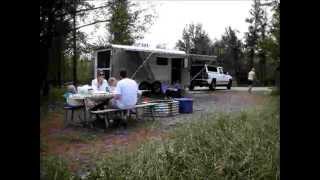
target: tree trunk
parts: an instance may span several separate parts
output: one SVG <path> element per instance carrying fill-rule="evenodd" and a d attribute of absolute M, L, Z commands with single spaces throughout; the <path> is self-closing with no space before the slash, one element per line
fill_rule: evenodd
<path fill-rule="evenodd" d="M 48 96 L 49 94 L 49 92 L 50 88 L 49 90 L 48 74 L 49 57 L 49 52 L 48 54 L 49 49 L 44 49 L 44 56 L 43 56 L 44 58 L 42 59 L 43 63 L 43 72 L 42 76 L 43 74 L 42 85 L 43 85 L 42 94 L 44 96 Z"/>
<path fill-rule="evenodd" d="M 42 72 L 41 74 L 42 78 L 41 82 L 42 90 L 42 96 L 48 96 L 50 91 L 48 78 L 49 62 L 49 51 L 52 45 L 52 33 L 48 33 L 48 35 L 42 44 L 40 45 L 41 51 L 40 55 L 41 59 L 40 59 L 42 67 Z M 48 18 L 48 29 L 52 29 L 53 23 L 53 19 L 54 19 L 53 15 L 50 15 Z"/>
<path fill-rule="evenodd" d="M 236 50 L 233 50 L 233 62 L 234 74 L 236 78 L 237 82 L 239 82 L 239 76 L 238 78 L 239 70 L 238 55 Z"/>
<path fill-rule="evenodd" d="M 73 82 L 76 87 L 77 83 L 77 55 L 76 38 L 76 1 L 74 1 L 74 6 L 73 23 L 73 28 L 74 26 L 73 33 L 73 52 L 74 50 L 73 55 Z"/>
<path fill-rule="evenodd" d="M 276 88 L 277 87 L 279 91 L 280 89 L 280 67 L 279 65 L 276 69 L 276 75 L 275 79 L 276 83 L 275 81 L 276 84 Z"/>
<path fill-rule="evenodd" d="M 259 66 L 260 70 L 260 78 L 261 84 L 265 86 L 267 85 L 266 78 L 266 58 L 265 53 L 262 53 L 260 56 Z"/>
<path fill-rule="evenodd" d="M 249 56 L 249 69 L 250 69 L 254 67 L 254 49 L 250 49 Z"/>
<path fill-rule="evenodd" d="M 61 44 L 62 46 L 61 41 L 62 43 L 61 38 L 61 36 L 58 36 L 56 40 L 56 56 L 55 56 L 57 59 L 57 67 L 56 65 L 57 71 L 57 84 L 60 89 L 61 87 L 61 83 L 62 85 L 61 80 L 62 82 L 61 75 L 61 53 L 62 49 Z"/>

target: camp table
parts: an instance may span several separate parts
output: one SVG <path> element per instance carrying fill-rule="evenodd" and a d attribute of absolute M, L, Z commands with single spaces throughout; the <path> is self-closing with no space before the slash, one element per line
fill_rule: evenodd
<path fill-rule="evenodd" d="M 105 93 L 107 92 L 102 93 L 98 92 L 100 93 L 84 94 L 75 94 L 69 97 L 71 99 L 76 101 L 80 101 L 81 104 L 84 104 L 85 109 L 84 109 L 85 111 L 89 111 L 96 106 L 102 103 L 108 104 L 109 100 L 113 98 L 114 96 L 114 94 L 110 93 Z M 84 117 L 84 121 L 87 122 L 87 117 Z M 84 113 L 87 114 L 91 114 L 89 113 Z"/>

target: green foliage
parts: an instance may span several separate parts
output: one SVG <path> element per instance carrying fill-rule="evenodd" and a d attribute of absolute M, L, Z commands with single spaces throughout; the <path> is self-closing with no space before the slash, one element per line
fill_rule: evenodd
<path fill-rule="evenodd" d="M 74 177 L 67 168 L 66 162 L 61 158 L 56 156 L 42 156 L 40 159 L 40 179 L 47 180 L 69 180 L 74 179 Z"/>
<path fill-rule="evenodd" d="M 238 31 L 233 29 L 229 26 L 230 27 L 226 28 L 225 33 L 222 37 L 222 39 L 220 42 L 220 47 L 226 48 L 225 49 L 227 55 L 223 58 L 223 60 L 225 69 L 228 69 L 233 70 L 231 74 L 235 76 L 239 74 L 240 70 L 240 59 L 242 51 L 242 44 L 241 40 L 239 40 L 236 33 Z"/>
<path fill-rule="evenodd" d="M 62 88 L 52 87 L 52 89 L 49 95 L 50 96 L 42 97 L 44 96 L 40 96 L 40 107 L 43 106 L 47 105 L 51 103 L 63 102 L 65 101 L 63 95 L 66 91 L 66 88 L 64 87 Z"/>
<path fill-rule="evenodd" d="M 97 164 L 97 168 L 89 175 L 88 179 L 195 179 L 279 179 L 280 174 L 279 157 L 279 99 L 277 97 L 263 109 L 255 109 L 233 114 L 215 114 L 178 127 L 172 133 L 170 139 L 156 140 L 143 144 L 136 152 L 128 153 L 118 151 L 109 158 L 105 159 Z"/>
<path fill-rule="evenodd" d="M 280 89 L 278 87 L 274 87 L 271 92 L 270 95 L 273 96 L 279 96 L 280 94 Z"/>
<path fill-rule="evenodd" d="M 260 42 L 259 46 L 260 48 L 265 50 L 270 60 L 275 66 L 279 65 L 280 59 L 280 4 L 278 1 L 274 1 L 272 9 L 273 10 L 273 14 L 271 22 L 269 36 L 264 40 Z"/>
<path fill-rule="evenodd" d="M 91 84 L 91 80 L 93 79 L 93 62 L 85 59 L 78 59 L 77 68 L 77 75 L 79 84 Z M 64 62 L 64 71 L 63 69 L 64 74 L 63 75 L 65 82 L 72 81 L 73 79 L 72 71 L 73 65 L 72 57 L 67 57 L 66 55 Z"/>
<path fill-rule="evenodd" d="M 50 84 L 59 83 L 63 80 L 61 69 L 63 68 L 63 59 L 64 53 L 70 53 L 73 37 L 72 31 L 74 27 L 73 22 L 73 17 L 75 10 L 90 8 L 93 7 L 88 2 L 79 0 L 71 1 L 61 0 L 57 0 L 53 1 L 52 0 L 48 1 L 40 1 L 40 78 L 40 90 L 42 90 L 44 96 L 48 96 L 50 89 Z M 83 33 L 78 31 L 76 37 L 78 42 L 78 52 L 84 51 L 81 45 L 85 43 L 85 37 Z M 83 11 L 76 14 L 77 19 L 86 17 L 88 11 Z"/>
<path fill-rule="evenodd" d="M 107 29 L 110 35 L 109 38 L 109 42 L 114 44 L 118 44 L 131 45 L 137 40 L 143 38 L 143 33 L 145 33 L 154 20 L 155 16 L 151 14 L 147 14 L 143 15 L 144 10 L 140 8 L 141 9 L 134 10 L 138 5 L 127 0 L 111 0 L 107 2 L 108 6 L 108 10 L 111 15 L 110 20 L 107 24 Z"/>
<path fill-rule="evenodd" d="M 41 96 L 40 94 L 40 119 L 41 119 L 46 116 L 50 108 L 49 107 L 49 106 L 53 106 L 54 109 L 55 107 L 55 110 L 60 110 L 60 108 L 65 101 L 63 95 L 66 91 L 66 89 L 65 87 L 61 88 L 53 87 L 52 88 L 48 96 Z M 56 109 L 57 108 L 59 109 Z"/>
<path fill-rule="evenodd" d="M 179 49 L 188 53 L 200 54 L 209 55 L 210 53 L 211 41 L 208 35 L 203 29 L 201 24 L 188 24 L 184 29 L 182 35 L 182 40 L 178 40 L 177 44 L 176 42 L 176 47 Z"/>
<path fill-rule="evenodd" d="M 48 144 L 44 141 L 42 141 L 44 140 L 40 138 L 40 151 L 46 151 L 48 148 Z"/>
<path fill-rule="evenodd" d="M 93 65 L 92 61 L 83 60 L 78 63 L 78 79 L 80 84 L 91 84 L 91 80 L 92 80 L 94 76 L 93 73 Z"/>
<path fill-rule="evenodd" d="M 249 58 L 250 58 L 249 66 L 251 67 L 253 66 L 253 62 L 254 56 L 258 53 L 262 53 L 264 52 L 259 52 L 258 43 L 261 38 L 264 39 L 265 37 L 267 24 L 266 13 L 261 7 L 260 4 L 260 0 L 253 0 L 254 4 L 253 2 L 252 8 L 249 12 L 251 16 L 250 17 L 246 19 L 246 22 L 250 24 L 247 33 L 245 33 L 246 50 L 247 50 Z"/>
<path fill-rule="evenodd" d="M 246 37 L 245 41 L 246 53 L 249 59 L 248 66 L 250 67 L 248 68 L 255 67 L 257 71 L 257 78 L 262 85 L 266 85 L 275 79 L 275 72 L 274 70 L 278 63 L 280 56 L 279 42 L 277 39 L 279 36 L 280 25 L 279 22 L 279 9 L 277 8 L 280 3 L 275 0 L 270 4 L 268 6 L 272 5 L 274 13 L 273 15 L 273 19 L 270 24 L 267 19 L 266 12 L 262 7 L 265 6 L 260 0 L 253 0 L 253 5 L 250 11 L 250 17 L 246 19 L 246 22 L 250 24 Z M 255 64 L 254 59 L 258 58 L 258 62 L 259 63 Z M 270 30 L 266 29 L 269 27 Z"/>

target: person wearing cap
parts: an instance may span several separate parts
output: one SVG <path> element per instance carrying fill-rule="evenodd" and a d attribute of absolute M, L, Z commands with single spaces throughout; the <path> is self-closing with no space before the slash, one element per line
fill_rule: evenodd
<path fill-rule="evenodd" d="M 255 70 L 253 67 L 250 72 L 248 74 L 248 85 L 249 89 L 248 87 L 248 91 L 251 95 L 253 83 L 256 77 L 255 76 Z"/>
<path fill-rule="evenodd" d="M 103 71 L 98 71 L 97 74 L 97 78 L 93 80 L 92 81 L 92 87 L 93 91 L 106 91 L 110 88 L 109 87 L 107 80 L 105 80 L 105 76 Z"/>

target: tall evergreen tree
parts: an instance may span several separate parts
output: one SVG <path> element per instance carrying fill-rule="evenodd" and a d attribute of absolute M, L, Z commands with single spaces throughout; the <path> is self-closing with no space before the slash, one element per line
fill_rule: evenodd
<path fill-rule="evenodd" d="M 234 70 L 234 74 L 237 78 L 240 71 L 240 58 L 242 51 L 242 44 L 241 40 L 239 40 L 236 33 L 238 31 L 231 29 L 233 28 L 230 27 L 226 28 L 225 33 L 222 37 L 222 43 L 224 43 L 226 47 L 226 51 L 227 51 L 229 58 L 227 59 L 230 59 L 232 68 Z"/>
<path fill-rule="evenodd" d="M 137 9 L 137 4 L 133 3 L 128 0 L 109 0 L 107 4 L 109 12 L 111 16 L 107 25 L 107 29 L 110 35 L 109 38 L 109 42 L 115 44 L 119 44 L 132 45 L 137 40 L 143 38 L 143 34 L 147 31 L 150 25 L 152 24 L 155 17 L 153 14 L 142 14 L 146 11 L 142 9 Z"/>
<path fill-rule="evenodd" d="M 272 3 L 272 8 L 273 14 L 272 18 L 271 23 L 269 26 L 269 31 L 267 32 L 267 36 L 263 39 L 261 38 L 258 45 L 261 50 L 265 53 L 266 60 L 266 64 L 269 64 L 269 69 L 266 70 L 266 76 L 269 76 L 269 80 L 271 76 L 275 77 L 278 72 L 279 74 L 279 72 L 275 70 L 280 66 L 280 18 L 280 5 L 279 1 L 275 0 Z"/>
<path fill-rule="evenodd" d="M 211 52 L 210 50 L 212 43 L 207 33 L 203 29 L 201 24 L 188 24 L 184 29 L 182 35 L 182 39 L 180 40 L 176 43 L 176 47 L 180 50 L 184 51 L 188 53 L 193 53 L 207 55 Z"/>
<path fill-rule="evenodd" d="M 246 32 L 245 35 L 245 45 L 247 53 L 249 58 L 249 62 L 248 65 L 250 68 L 254 66 L 254 60 L 257 54 L 259 58 L 259 71 L 258 75 L 260 80 L 262 81 L 264 80 L 265 72 L 266 52 L 258 46 L 259 42 L 264 40 L 266 37 L 266 31 L 267 23 L 266 12 L 262 9 L 261 5 L 260 0 L 253 0 L 253 3 L 252 8 L 249 13 L 250 13 L 251 17 L 247 18 L 245 22 L 250 23 L 247 34 Z"/>
<path fill-rule="evenodd" d="M 91 7 L 88 2 L 77 0 L 41 0 L 40 3 L 40 78 L 40 90 L 42 90 L 44 96 L 48 95 L 49 91 L 50 80 L 56 80 L 60 85 L 63 72 L 61 72 L 62 67 L 63 63 L 63 52 L 68 48 L 67 44 L 68 38 L 72 37 L 71 30 L 73 29 L 72 20 L 72 16 L 77 8 L 78 7 L 86 8 Z"/>

